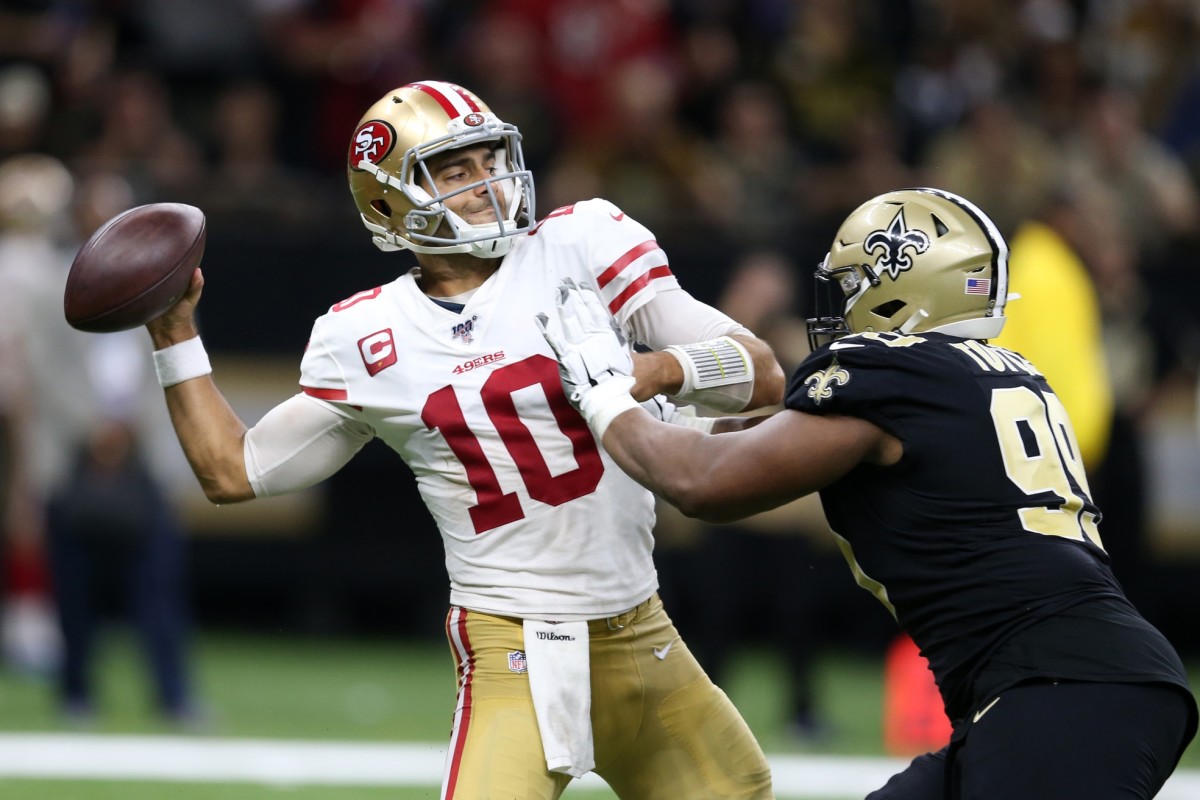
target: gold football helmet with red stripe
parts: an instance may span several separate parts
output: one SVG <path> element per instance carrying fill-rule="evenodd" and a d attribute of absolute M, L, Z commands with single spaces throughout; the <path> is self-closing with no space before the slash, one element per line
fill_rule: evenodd
<path fill-rule="evenodd" d="M 822 287 L 827 287 L 832 311 L 808 320 L 810 343 L 814 349 L 831 338 L 871 331 L 913 333 L 937 331 L 966 338 L 989 339 L 998 336 L 1005 322 L 1004 311 L 1008 295 L 1008 247 L 994 223 L 974 205 L 958 195 L 931 188 L 913 188 L 887 193 L 869 200 L 849 215 L 839 228 L 829 252 L 816 272 L 819 301 Z"/>
<path fill-rule="evenodd" d="M 347 169 L 350 187 L 363 222 L 381 250 L 409 249 L 421 253 L 467 253 L 484 258 L 502 257 L 511 247 L 514 237 L 528 231 L 534 222 L 534 192 L 532 176 L 525 167 L 518 128 L 499 119 L 476 95 L 455 84 L 437 81 L 421 81 L 394 89 L 369 108 L 356 127 L 350 144 Z M 427 165 L 429 159 L 446 151 L 482 143 L 496 143 L 495 174 L 444 195 L 438 194 Z M 447 208 L 444 201 L 457 194 L 477 190 L 484 185 L 494 207 L 496 223 L 472 225 Z"/>

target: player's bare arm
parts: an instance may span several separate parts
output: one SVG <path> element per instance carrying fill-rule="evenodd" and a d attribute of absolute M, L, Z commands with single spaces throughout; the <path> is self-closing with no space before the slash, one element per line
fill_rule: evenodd
<path fill-rule="evenodd" d="M 816 416 L 789 410 L 767 417 L 754 418 L 742 428 L 716 437 L 683 427 L 662 424 L 645 413 L 634 409 L 616 417 L 604 433 L 603 446 L 626 473 L 688 515 L 712 522 L 730 522 L 781 505 L 827 486 L 861 463 L 894 464 L 903 450 L 899 440 L 867 421 L 849 416 Z M 732 428 L 741 419 L 729 419 Z"/>
<path fill-rule="evenodd" d="M 164 390 L 170 416 L 185 455 L 207 498 L 214 503 L 230 503 L 251 499 L 255 496 L 247 477 L 243 454 L 243 441 L 247 428 L 221 393 L 210 375 L 204 375 L 170 386 Z M 190 340 L 198 335 L 194 315 L 204 284 L 203 274 L 198 268 L 193 275 L 187 291 L 177 304 L 146 326 L 155 349 L 160 350 Z"/>
<path fill-rule="evenodd" d="M 629 476 L 681 509 L 685 514 L 718 523 L 736 520 L 785 503 L 825 487 L 862 463 L 890 466 L 902 456 L 902 442 L 874 424 L 858 418 L 838 415 L 820 416 L 785 410 L 769 417 L 724 419 L 717 431 L 725 431 L 719 437 L 687 427 L 660 423 L 642 409 L 628 393 L 634 384 L 629 357 L 595 289 L 564 280 L 557 311 L 563 323 L 561 335 L 550 329 L 548 314 L 539 315 L 537 322 L 558 360 L 565 393 L 593 429 L 608 452 Z"/>

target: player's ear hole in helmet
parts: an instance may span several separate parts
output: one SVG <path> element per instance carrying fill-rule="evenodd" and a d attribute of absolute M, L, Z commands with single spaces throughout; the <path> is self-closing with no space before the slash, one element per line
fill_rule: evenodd
<path fill-rule="evenodd" d="M 424 253 L 468 253 L 485 259 L 504 256 L 516 237 L 529 231 L 536 217 L 532 174 L 526 169 L 518 128 L 499 119 L 477 96 L 460 86 L 442 81 L 423 81 L 402 86 L 385 95 L 367 110 L 353 133 L 348 154 L 347 173 L 351 191 L 365 227 L 371 232 L 373 241 L 381 250 L 407 249 Z M 451 151 L 486 143 L 494 147 L 495 163 L 487 176 L 439 195 L 429 169 L 430 160 Z M 494 222 L 472 225 L 448 208 L 445 200 L 460 194 L 477 191 L 482 186 L 494 212 Z"/>
<path fill-rule="evenodd" d="M 1004 310 L 1008 295 L 1008 247 L 994 223 L 975 205 L 958 195 L 932 188 L 914 188 L 885 193 L 866 202 L 848 216 L 835 235 L 832 247 L 816 271 L 816 315 L 807 322 L 812 349 L 847 334 L 874 331 L 916 333 L 936 331 L 973 339 L 989 339 L 999 335 L 1004 323 Z"/>

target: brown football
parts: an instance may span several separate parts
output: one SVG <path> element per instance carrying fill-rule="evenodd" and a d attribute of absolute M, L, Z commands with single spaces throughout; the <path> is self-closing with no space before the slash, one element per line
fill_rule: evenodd
<path fill-rule="evenodd" d="M 133 208 L 121 213 L 100 227 L 79 250 L 70 269 L 64 292 L 64 312 L 67 322 L 78 330 L 100 333 L 113 332 L 138 327 L 155 318 L 172 306 L 185 292 L 195 269 L 202 259 L 206 238 L 206 222 L 204 213 L 194 206 L 178 203 L 154 203 Z"/>

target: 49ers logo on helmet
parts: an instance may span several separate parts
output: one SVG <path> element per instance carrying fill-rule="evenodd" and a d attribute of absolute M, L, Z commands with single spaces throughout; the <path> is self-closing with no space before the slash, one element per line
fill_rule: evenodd
<path fill-rule="evenodd" d="M 469 113 L 463 117 L 463 121 L 467 126 L 476 127 L 484 124 L 485 120 L 483 115 L 479 113 Z"/>
<path fill-rule="evenodd" d="M 361 161 L 365 159 L 374 164 L 378 164 L 391 152 L 396 140 L 395 132 L 391 125 L 381 120 L 370 120 L 360 125 L 353 136 L 349 154 L 349 164 L 351 168 L 358 169 Z"/>

